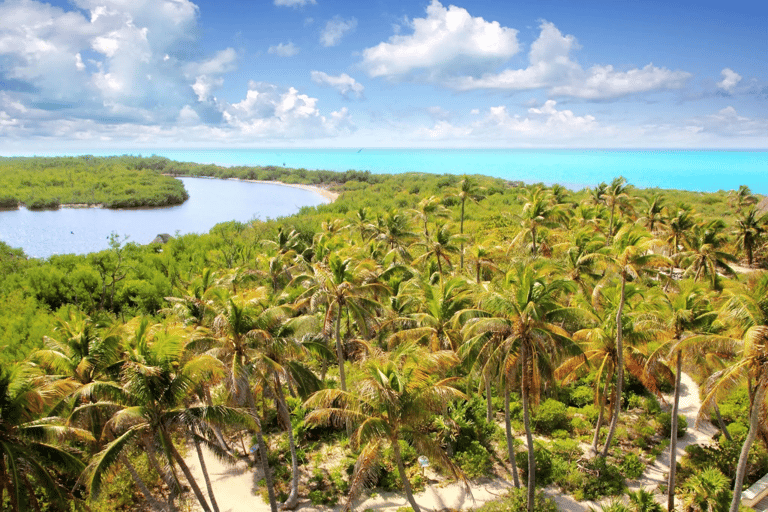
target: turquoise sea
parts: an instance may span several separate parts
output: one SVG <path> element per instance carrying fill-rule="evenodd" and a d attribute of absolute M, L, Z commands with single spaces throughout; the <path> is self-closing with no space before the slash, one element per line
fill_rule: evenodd
<path fill-rule="evenodd" d="M 558 183 L 573 189 L 578 189 L 623 176 L 633 185 L 644 188 L 653 187 L 702 191 L 732 190 L 742 185 L 748 185 L 753 192 L 768 195 L 768 151 L 610 150 L 580 150 L 402 149 L 364 149 L 221 149 L 136 151 L 131 154 L 156 154 L 176 160 L 232 166 L 272 165 L 299 168 L 344 171 L 351 169 L 368 170 L 374 173 L 392 173 L 419 172 L 461 174 L 480 174 L 530 183 L 542 182 L 546 184 Z"/>
<path fill-rule="evenodd" d="M 696 150 L 565 150 L 440 149 L 210 149 L 157 149 L 101 151 L 95 155 L 124 154 L 161 155 L 175 160 L 231 166 L 275 165 L 299 168 L 344 171 L 352 169 L 383 173 L 427 172 L 431 173 L 480 174 L 530 183 L 558 183 L 573 189 L 578 189 L 623 176 L 633 185 L 644 188 L 653 187 L 702 191 L 732 190 L 747 184 L 753 192 L 768 195 L 768 151 Z"/>

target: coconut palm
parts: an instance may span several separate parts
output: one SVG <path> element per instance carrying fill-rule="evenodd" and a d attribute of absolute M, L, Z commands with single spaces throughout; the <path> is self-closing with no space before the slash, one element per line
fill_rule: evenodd
<path fill-rule="evenodd" d="M 626 285 L 628 281 L 640 278 L 642 274 L 650 272 L 654 269 L 671 265 L 671 261 L 667 258 L 649 251 L 654 242 L 646 233 L 638 230 L 633 225 L 628 225 L 619 230 L 613 240 L 609 257 L 609 263 L 619 279 L 620 293 L 620 301 L 616 311 L 616 352 L 617 356 L 616 389 L 617 400 L 613 405 L 614 409 L 606 443 L 600 456 L 606 457 L 617 426 L 621 408 L 621 400 L 624 374 L 623 320 Z"/>
<path fill-rule="evenodd" d="M 699 225 L 694 228 L 690 241 L 689 250 L 681 252 L 679 256 L 682 266 L 686 268 L 684 275 L 693 276 L 694 280 L 699 281 L 709 278 L 712 290 L 721 290 L 719 277 L 720 273 L 732 276 L 736 274 L 728 263 L 737 261 L 734 256 L 722 250 L 727 240 L 722 232 L 726 227 L 722 220 L 716 219 L 704 225 Z"/>
<path fill-rule="evenodd" d="M 87 431 L 65 425 L 65 420 L 55 417 L 42 417 L 45 410 L 49 405 L 48 398 L 58 398 L 72 390 L 60 382 L 52 382 L 42 378 L 33 366 L 27 362 L 0 366 L 0 504 L 5 503 L 4 492 L 8 491 L 8 509 L 17 512 L 40 508 L 35 495 L 35 487 L 45 490 L 51 500 L 63 509 L 74 499 L 57 475 L 57 470 L 67 474 L 79 474 L 84 467 L 75 449 L 65 445 L 63 441 L 70 440 L 84 442 L 94 442 L 92 435 Z"/>
<path fill-rule="evenodd" d="M 537 402 L 542 385 L 551 378 L 556 358 L 562 354 L 574 355 L 581 350 L 570 338 L 567 332 L 553 323 L 553 315 L 563 310 L 558 301 L 562 292 L 569 290 L 568 282 L 559 280 L 545 281 L 542 271 L 531 265 L 517 264 L 507 275 L 502 285 L 497 289 L 491 290 L 481 298 L 481 307 L 491 316 L 487 318 L 478 318 L 467 323 L 465 330 L 467 338 L 479 338 L 484 334 L 499 336 L 501 341 L 487 346 L 487 355 L 481 359 L 488 361 L 490 367 L 502 368 L 507 379 L 519 382 L 523 405 L 523 411 L 528 449 L 528 511 L 533 512 L 535 487 L 535 470 L 534 447 L 530 421 L 531 402 Z"/>
<path fill-rule="evenodd" d="M 451 212 L 442 203 L 441 199 L 434 195 L 423 199 L 419 202 L 417 208 L 412 210 L 411 211 L 418 220 L 423 223 L 425 240 L 429 238 L 429 231 L 428 224 L 431 216 L 439 218 L 448 218 Z"/>
<path fill-rule="evenodd" d="M 470 256 L 470 260 L 474 262 L 475 275 L 477 284 L 481 283 L 484 271 L 491 270 L 489 271 L 498 270 L 494 260 L 494 255 L 498 249 L 497 247 L 492 248 L 488 248 L 482 245 L 476 245 L 471 249 Z"/>
<path fill-rule="evenodd" d="M 731 206 L 736 209 L 736 213 L 740 214 L 745 207 L 755 205 L 758 201 L 757 197 L 753 195 L 749 187 L 745 185 L 740 185 L 737 191 L 729 191 L 728 197 L 728 201 Z"/>
<path fill-rule="evenodd" d="M 450 267 L 451 265 L 450 255 L 455 254 L 460 252 L 460 247 L 456 244 L 459 242 L 463 244 L 466 239 L 461 235 L 452 235 L 445 223 L 437 227 L 432 240 L 428 239 L 424 242 L 418 242 L 413 245 L 425 247 L 424 253 L 413 261 L 413 265 L 417 265 L 432 258 L 436 260 L 440 276 L 443 276 L 443 262 Z"/>
<path fill-rule="evenodd" d="M 609 240 L 614 235 L 615 219 L 615 214 L 617 207 L 621 211 L 629 208 L 629 186 L 624 177 L 619 177 L 612 180 L 611 184 L 608 185 L 603 196 L 603 201 L 610 212 L 609 223 L 609 227 L 607 236 Z"/>
<path fill-rule="evenodd" d="M 394 259 L 399 256 L 403 262 L 410 262 L 411 256 L 407 249 L 410 244 L 418 239 L 418 235 L 410 230 L 409 219 L 405 214 L 393 209 L 382 215 L 377 216 L 376 223 L 372 225 L 372 238 L 385 246 L 389 252 L 387 253 Z"/>
<path fill-rule="evenodd" d="M 464 234 L 465 206 L 467 199 L 476 202 L 480 201 L 484 196 L 483 194 L 484 188 L 478 186 L 472 178 L 465 176 L 460 182 L 455 195 L 459 200 L 461 205 L 460 218 L 460 235 Z M 462 242 L 461 246 L 460 269 L 463 270 L 464 266 L 464 245 Z"/>
<path fill-rule="evenodd" d="M 710 408 L 716 399 L 740 384 L 747 382 L 751 405 L 750 428 L 743 445 L 736 471 L 730 512 L 738 512 L 749 451 L 761 428 L 765 423 L 763 416 L 766 409 L 766 395 L 768 391 L 768 303 L 765 299 L 768 295 L 768 274 L 763 274 L 749 281 L 747 286 L 728 291 L 728 297 L 721 311 L 721 316 L 731 327 L 730 341 L 734 343 L 740 351 L 738 359 L 729 366 L 711 376 L 708 380 L 706 386 L 707 393 L 702 403 L 702 411 Z"/>
<path fill-rule="evenodd" d="M 656 355 L 666 350 L 675 361 L 675 377 L 673 405 L 671 415 L 670 454 L 670 469 L 668 477 L 668 510 L 674 510 L 675 503 L 677 444 L 677 435 L 681 376 L 682 372 L 683 351 L 693 346 L 696 341 L 701 341 L 702 337 L 697 335 L 704 333 L 709 327 L 714 318 L 708 298 L 702 289 L 693 282 L 688 281 L 681 284 L 679 291 L 663 294 L 663 310 L 658 318 L 663 319 L 667 339 L 648 360 L 650 368 L 659 360 Z"/>
<path fill-rule="evenodd" d="M 696 221 L 693 214 L 689 208 L 679 204 L 679 207 L 668 212 L 673 216 L 667 219 L 666 226 L 667 224 L 665 243 L 670 247 L 669 257 L 674 258 L 682 250 L 688 247 L 688 243 L 691 236 L 691 232 L 696 224 Z"/>
<path fill-rule="evenodd" d="M 120 372 L 119 380 L 123 395 L 111 404 L 99 403 L 92 406 L 116 409 L 105 425 L 102 438 L 112 441 L 95 456 L 84 473 L 86 482 L 92 496 L 98 496 L 104 479 L 110 468 L 118 461 L 126 463 L 125 448 L 137 444 L 149 452 L 160 446 L 166 463 L 172 468 L 178 465 L 204 511 L 211 512 L 210 507 L 191 472 L 175 446 L 171 436 L 174 431 L 186 432 L 200 421 L 223 423 L 244 421 L 244 416 L 234 409 L 222 406 L 192 405 L 188 403 L 189 394 L 208 373 L 210 369 L 222 367 L 214 357 L 204 355 L 182 362 L 184 351 L 182 336 L 163 326 L 149 326 L 147 318 L 143 318 L 138 322 L 133 339 L 129 341 L 125 359 Z M 137 484 L 151 505 L 160 508 L 139 478 Z M 91 406 L 85 405 L 74 411 L 73 418 Z M 131 471 L 135 479 L 135 471 Z"/>
<path fill-rule="evenodd" d="M 759 241 L 766 231 L 766 224 L 768 221 L 768 214 L 760 214 L 754 205 L 750 210 L 740 215 L 737 219 L 734 233 L 736 236 L 736 242 L 739 248 L 743 249 L 747 257 L 748 266 L 752 267 L 753 259 L 753 252 Z"/>
<path fill-rule="evenodd" d="M 559 204 L 555 203 L 551 194 L 541 186 L 525 191 L 521 197 L 524 202 L 523 210 L 520 216 L 520 220 L 522 225 L 522 229 L 516 240 L 521 240 L 530 234 L 532 245 L 532 252 L 535 257 L 537 254 L 537 234 L 539 230 L 544 227 L 552 227 L 557 226 L 559 222 L 565 219 L 565 215 Z"/>
<path fill-rule="evenodd" d="M 637 222 L 646 227 L 647 230 L 655 236 L 659 230 L 666 226 L 666 222 L 664 198 L 661 194 L 655 193 L 649 198 L 641 197 L 642 206 L 641 215 Z"/>
<path fill-rule="evenodd" d="M 459 377 L 442 378 L 446 372 L 459 362 L 453 351 L 428 352 L 412 344 L 406 344 L 389 353 L 379 353 L 369 347 L 369 354 L 362 368 L 362 376 L 349 393 L 340 389 L 326 389 L 318 391 L 306 401 L 305 406 L 313 409 L 304 420 L 310 424 L 354 425 L 355 429 L 350 438 L 352 446 L 360 451 L 351 481 L 346 509 L 350 510 L 354 501 L 364 486 L 374 483 L 383 449 L 387 446 L 391 447 L 407 499 L 414 511 L 421 511 L 414 498 L 411 486 L 406 474 L 400 446 L 401 441 L 413 444 L 419 452 L 428 456 L 431 461 L 451 471 L 458 477 L 462 477 L 460 470 L 455 466 L 439 444 L 421 427 L 432 419 L 434 414 L 440 414 L 454 398 L 467 398 L 453 386 Z"/>

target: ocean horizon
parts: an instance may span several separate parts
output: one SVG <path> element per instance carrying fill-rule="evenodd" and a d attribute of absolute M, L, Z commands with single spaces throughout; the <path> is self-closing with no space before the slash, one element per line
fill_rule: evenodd
<path fill-rule="evenodd" d="M 528 183 L 560 184 L 574 190 L 590 187 L 623 175 L 631 185 L 641 188 L 660 188 L 712 192 L 737 189 L 741 185 L 746 185 L 755 193 L 768 195 L 768 151 L 752 150 L 612 149 L 396 149 L 366 148 L 344 149 L 300 149 L 290 148 L 256 149 L 144 149 L 58 153 L 62 155 L 91 154 L 97 156 L 129 154 L 147 156 L 156 155 L 179 161 L 226 166 L 279 166 L 312 170 L 329 170 L 343 172 L 348 170 L 369 171 L 373 173 L 398 174 L 413 172 L 424 172 L 438 174 L 478 174 Z"/>

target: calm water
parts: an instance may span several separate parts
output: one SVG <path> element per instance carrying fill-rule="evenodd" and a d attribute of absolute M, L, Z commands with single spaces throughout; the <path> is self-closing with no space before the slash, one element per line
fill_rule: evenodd
<path fill-rule="evenodd" d="M 742 184 L 749 186 L 753 192 L 768 195 L 768 151 L 697 151 L 675 150 L 503 150 L 351 149 L 282 149 L 260 150 L 243 149 L 225 150 L 158 150 L 154 151 L 138 150 L 129 153 L 146 155 L 155 154 L 175 160 L 233 166 L 277 165 L 298 168 L 344 171 L 351 169 L 383 173 L 423 172 L 461 174 L 480 174 L 532 183 L 543 182 L 547 184 L 558 183 L 570 188 L 579 189 L 623 176 L 633 185 L 644 188 L 653 187 L 702 191 L 735 190 Z"/>
<path fill-rule="evenodd" d="M 233 220 L 244 221 L 279 217 L 294 214 L 303 206 L 315 206 L 327 201 L 322 196 L 310 191 L 278 185 L 195 178 L 181 178 L 191 198 L 182 205 L 166 208 L 117 210 L 94 208 L 63 209 L 47 211 L 31 211 L 24 209 L 0 212 L 0 239 L 13 247 L 22 247 L 28 256 L 39 257 L 70 253 L 82 254 L 107 249 L 109 236 L 113 231 L 121 237 L 127 235 L 129 241 L 145 244 L 153 240 L 160 233 L 205 233 L 218 223 Z"/>

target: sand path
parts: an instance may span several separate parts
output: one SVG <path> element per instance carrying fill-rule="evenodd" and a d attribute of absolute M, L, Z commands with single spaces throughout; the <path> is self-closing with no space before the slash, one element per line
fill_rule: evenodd
<path fill-rule="evenodd" d="M 249 469 L 243 461 L 231 465 L 220 461 L 204 448 L 204 455 L 220 512 L 270 512 L 270 507 L 257 494 L 257 482 L 262 478 L 259 470 Z M 428 472 L 432 483 L 423 491 L 415 495 L 416 502 L 425 510 L 436 511 L 446 509 L 465 510 L 478 507 L 487 502 L 495 500 L 504 495 L 513 486 L 511 482 L 502 478 L 490 479 L 484 478 L 471 484 L 472 495 L 467 494 L 462 486 L 456 483 L 446 484 L 438 482 L 436 476 Z M 693 444 L 709 444 L 717 429 L 707 421 L 702 421 L 697 430 L 693 427 L 701 406 L 698 386 L 689 375 L 683 373 L 681 380 L 680 414 L 685 416 L 688 422 L 688 433 L 677 442 L 678 461 L 682 458 L 686 446 Z M 661 484 L 666 484 L 670 461 L 670 454 L 668 450 L 657 458 L 656 462 L 648 467 L 640 479 L 627 483 L 631 490 L 644 489 L 653 491 Z M 368 509 L 378 512 L 392 511 L 408 505 L 405 495 L 398 493 L 381 492 L 355 504 L 355 509 L 362 511 Z M 578 502 L 569 496 L 561 494 L 555 486 L 549 486 L 544 492 L 555 501 L 561 510 L 569 512 L 587 512 L 590 507 L 599 509 L 600 503 Z M 204 481 L 195 450 L 190 449 L 184 458 L 205 494 Z M 343 510 L 343 504 L 332 507 L 315 507 L 303 496 L 297 511 L 311 512 L 315 511 L 336 512 Z M 202 510 L 195 501 L 189 506 L 193 511 Z M 666 399 L 670 404 L 673 397 L 669 394 Z"/>

